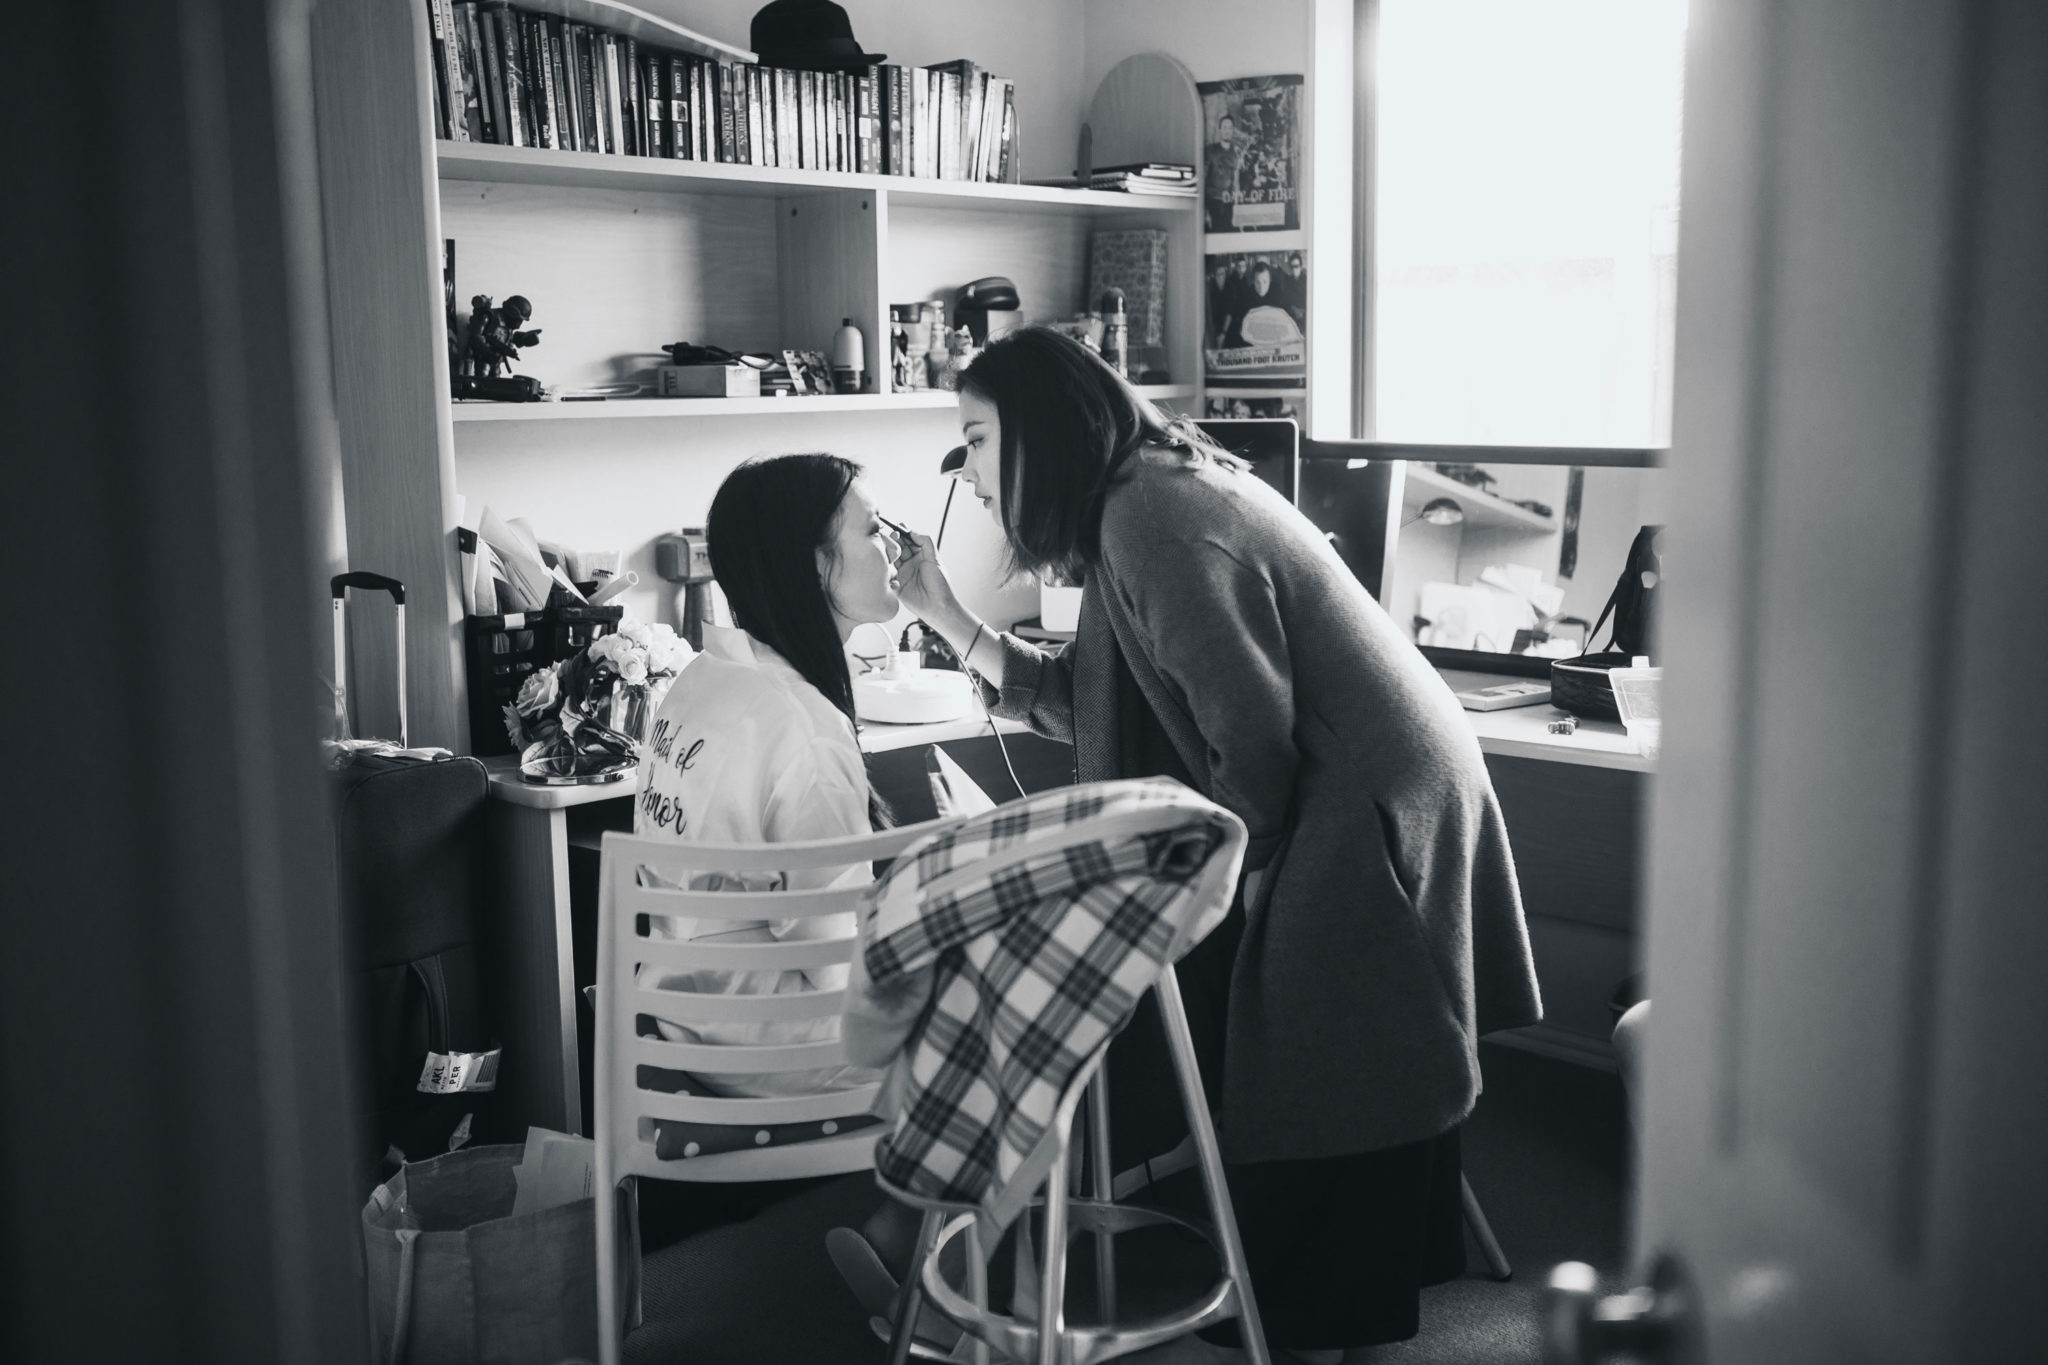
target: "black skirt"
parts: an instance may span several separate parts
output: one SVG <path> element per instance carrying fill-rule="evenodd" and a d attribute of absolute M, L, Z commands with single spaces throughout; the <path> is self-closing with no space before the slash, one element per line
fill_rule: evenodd
<path fill-rule="evenodd" d="M 1224 1164 L 1267 1341 L 1272 1345 L 1304 1350 L 1358 1347 L 1407 1340 L 1418 1331 L 1420 1289 L 1456 1278 L 1465 1271 L 1459 1129 L 1455 1127 L 1432 1138 L 1378 1151 L 1309 1160 Z M 1114 1168 L 1122 1172 L 1177 1145 L 1188 1130 L 1155 995 L 1148 992 L 1129 1025 L 1112 1045 L 1109 1058 Z M 1244 919 L 1236 905 L 1221 926 L 1186 956 L 1176 970 L 1204 1088 L 1212 1106 L 1219 1097 L 1229 974 Z M 1234 1322 L 1201 1333 L 1220 1345 L 1239 1343 Z"/>

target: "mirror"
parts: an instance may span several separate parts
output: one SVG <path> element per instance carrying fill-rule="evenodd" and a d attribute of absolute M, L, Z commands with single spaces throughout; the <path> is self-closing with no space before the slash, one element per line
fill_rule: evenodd
<path fill-rule="evenodd" d="M 1398 526 L 1380 601 L 1415 643 L 1433 648 L 1540 657 L 1567 657 L 1583 652 L 1640 526 L 1664 522 L 1664 469 L 1402 461 Z"/>

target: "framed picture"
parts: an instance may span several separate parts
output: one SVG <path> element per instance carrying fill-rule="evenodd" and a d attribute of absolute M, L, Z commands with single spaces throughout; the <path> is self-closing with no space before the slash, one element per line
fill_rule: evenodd
<path fill-rule="evenodd" d="M 1205 230 L 1212 233 L 1297 230 L 1301 227 L 1299 197 L 1302 152 L 1300 112 L 1303 77 L 1297 74 L 1239 78 L 1198 84 L 1203 108 L 1205 136 L 1204 163 Z"/>
<path fill-rule="evenodd" d="M 1306 375 L 1306 308 L 1309 288 L 1304 251 L 1214 253 L 1206 256 L 1204 356 L 1210 386 L 1243 383 L 1269 386 L 1278 380 L 1298 388 Z"/>

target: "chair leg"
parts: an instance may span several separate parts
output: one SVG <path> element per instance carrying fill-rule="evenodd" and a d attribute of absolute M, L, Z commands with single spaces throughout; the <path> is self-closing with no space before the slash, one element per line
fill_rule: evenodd
<path fill-rule="evenodd" d="M 1212 1125 L 1175 970 L 1168 965 L 1155 987 L 1204 1184 L 1214 1215 L 1228 1275 L 1237 1291 L 1241 1334 L 1251 1365 L 1272 1365 L 1220 1157 L 1220 1148 Z"/>
<path fill-rule="evenodd" d="M 607 1189 L 600 1185 L 595 1202 L 598 1317 L 598 1356 L 600 1365 L 619 1365 L 623 1332 L 620 1307 L 620 1270 L 618 1254 L 618 1186 Z"/>
<path fill-rule="evenodd" d="M 1511 1280 L 1513 1271 L 1482 1210 L 1468 1179 L 1461 1172 L 1461 1197 L 1465 1221 L 1479 1243 L 1493 1279 L 1503 1282 Z"/>
<path fill-rule="evenodd" d="M 987 1267 L 980 1235 L 980 1222 L 978 1217 L 965 1232 L 965 1247 L 967 1262 L 967 1285 L 969 1300 L 978 1309 L 986 1311 L 988 1303 Z M 969 1357 L 970 1365 L 990 1365 L 990 1349 L 988 1343 L 970 1331 L 968 1338 L 972 1343 Z"/>
<path fill-rule="evenodd" d="M 1046 1181 L 1044 1245 L 1039 1308 L 1039 1347 L 1036 1365 L 1063 1365 L 1067 1354 L 1064 1348 L 1064 1299 L 1067 1230 L 1069 1145 L 1062 1141 Z"/>
<path fill-rule="evenodd" d="M 923 1216 L 916 1247 L 900 1291 L 895 1320 L 892 1324 L 889 1365 L 907 1365 L 915 1334 L 915 1327 L 923 1302 L 922 1271 L 934 1248 L 942 1219 L 938 1211 L 926 1211 Z"/>
<path fill-rule="evenodd" d="M 1104 1203 L 1114 1202 L 1110 1135 L 1109 1086 L 1106 1063 L 1100 1066 L 1091 1080 L 1088 1098 L 1089 1130 L 1088 1163 L 1092 1172 L 1094 1199 Z M 1105 1324 L 1116 1318 L 1117 1281 L 1113 1233 L 1103 1230 L 1095 1233 L 1096 1279 L 1099 1317 Z"/>

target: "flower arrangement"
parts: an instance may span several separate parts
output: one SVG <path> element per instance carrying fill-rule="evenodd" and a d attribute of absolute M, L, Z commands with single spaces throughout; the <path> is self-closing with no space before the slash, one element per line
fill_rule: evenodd
<path fill-rule="evenodd" d="M 617 776 L 636 765 L 648 722 L 676 676 L 695 653 L 669 626 L 644 624 L 629 618 L 589 647 L 528 677 L 515 702 L 503 708 L 510 740 L 520 752 L 522 773 L 534 781 L 603 781 Z"/>

